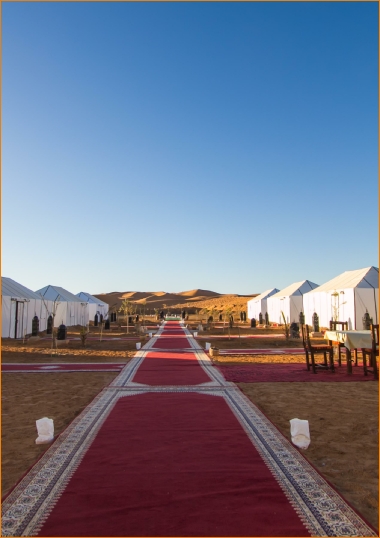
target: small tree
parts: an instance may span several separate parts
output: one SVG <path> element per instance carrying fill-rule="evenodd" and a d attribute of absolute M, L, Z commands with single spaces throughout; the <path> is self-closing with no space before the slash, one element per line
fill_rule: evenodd
<path fill-rule="evenodd" d="M 143 314 L 142 325 L 146 324 L 145 323 L 145 319 L 146 307 L 147 301 L 148 300 L 144 299 L 141 302 L 142 307 L 143 305 Z"/>
<path fill-rule="evenodd" d="M 208 313 L 208 320 L 210 328 L 212 329 L 217 316 L 218 316 L 218 312 L 215 308 L 211 308 Z"/>
<path fill-rule="evenodd" d="M 209 310 L 208 308 L 204 308 L 199 311 L 202 317 L 201 318 L 201 324 L 203 320 L 203 315 L 205 315 L 206 319 L 206 323 L 208 323 L 208 316 Z"/>
<path fill-rule="evenodd" d="M 283 311 L 281 311 L 281 312 L 285 327 L 285 336 L 286 340 L 289 340 L 290 331 L 289 328 L 288 324 L 287 324 L 285 315 Z"/>
<path fill-rule="evenodd" d="M 87 326 L 82 326 L 80 330 L 80 335 L 82 346 L 85 347 L 86 345 L 87 338 L 89 333 L 89 330 Z"/>
<path fill-rule="evenodd" d="M 53 307 L 51 311 L 49 310 L 46 302 L 43 296 L 41 294 L 41 298 L 44 304 L 47 314 L 52 317 L 52 344 L 51 349 L 57 349 L 56 337 L 55 324 L 54 325 L 55 318 L 60 302 L 60 297 L 62 297 L 58 294 L 56 298 L 53 302 Z"/>
<path fill-rule="evenodd" d="M 341 294 L 343 299 L 344 299 L 344 291 L 339 292 L 339 294 L 335 289 L 334 294 L 333 292 L 331 296 L 332 298 L 332 302 L 331 306 L 332 310 L 332 317 L 333 321 L 337 321 L 339 320 L 340 312 L 340 306 L 342 306 L 347 303 L 345 302 L 347 301 L 340 302 L 341 296 L 340 298 Z"/>
<path fill-rule="evenodd" d="M 129 316 L 133 315 L 136 309 L 136 308 L 135 304 L 131 301 L 127 299 L 124 299 L 121 304 L 120 309 L 119 307 L 119 312 L 122 312 L 127 319 L 127 334 L 129 334 Z"/>
<path fill-rule="evenodd" d="M 99 339 L 100 343 L 102 340 L 102 335 L 104 327 L 105 320 L 104 320 L 102 316 L 100 317 L 99 328 L 100 337 Z"/>
<path fill-rule="evenodd" d="M 319 327 L 319 317 L 317 313 L 315 312 L 314 312 L 312 317 L 313 327 L 313 331 L 315 332 L 319 332 L 320 328 Z"/>
<path fill-rule="evenodd" d="M 229 340 L 230 338 L 230 329 L 233 328 L 233 311 L 232 307 L 228 307 L 225 311 L 225 315 L 224 322 L 225 323 L 226 318 L 228 319 L 229 327 Z"/>

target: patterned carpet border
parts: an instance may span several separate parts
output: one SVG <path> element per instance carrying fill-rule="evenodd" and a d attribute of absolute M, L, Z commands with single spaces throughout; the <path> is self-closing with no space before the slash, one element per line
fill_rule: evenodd
<path fill-rule="evenodd" d="M 312 536 L 378 536 L 324 479 L 250 400 L 239 391 L 233 391 L 226 389 L 225 396 L 227 402 L 266 464 L 273 474 L 296 511 L 309 530 Z"/>
<path fill-rule="evenodd" d="M 82 460 L 85 454 L 113 406 L 117 397 L 117 393 L 103 390 L 66 429 L 57 439 L 4 501 L 2 507 L 2 536 L 35 536 L 59 499 L 67 484 Z"/>
<path fill-rule="evenodd" d="M 307 461 L 256 407 L 235 387 L 203 387 L 197 386 L 147 387 L 137 386 L 114 388 L 108 387 L 75 419 L 7 498 L 3 503 L 2 536 L 32 536 L 36 535 L 57 502 L 106 418 L 119 398 L 155 392 L 167 393 L 171 392 L 182 393 L 194 392 L 224 398 L 244 429 L 301 519 L 313 536 L 377 536 L 373 531 L 347 504 L 310 465 Z"/>
<path fill-rule="evenodd" d="M 151 339 L 143 346 L 142 350 L 138 351 L 135 356 L 122 371 L 113 381 L 110 385 L 112 387 L 124 387 L 130 384 L 133 380 L 134 376 L 147 353 L 158 352 L 162 353 L 163 352 L 174 353 L 177 351 L 172 349 L 167 350 L 153 347 L 158 338 L 163 333 L 163 327 L 162 325 L 156 336 Z M 210 378 L 211 382 L 207 383 L 211 386 L 231 386 L 231 383 L 225 380 L 225 379 L 218 369 L 214 367 L 210 359 L 204 351 L 202 347 L 197 343 L 192 334 L 185 327 L 181 327 L 185 333 L 189 343 L 189 353 L 193 353 L 200 365 Z M 186 349 L 179 349 L 178 352 L 186 352 Z M 201 385 L 205 385 L 203 382 Z"/>

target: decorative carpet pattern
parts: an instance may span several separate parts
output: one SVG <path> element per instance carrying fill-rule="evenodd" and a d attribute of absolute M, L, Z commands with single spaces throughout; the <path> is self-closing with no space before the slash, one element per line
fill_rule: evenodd
<path fill-rule="evenodd" d="M 192 385 L 150 385 L 136 382 L 136 373 L 147 355 L 158 353 L 157 361 L 164 360 L 161 349 L 153 346 L 164 331 L 164 325 L 158 333 L 125 367 L 112 384 L 103 390 L 55 441 L 30 471 L 3 502 L 2 536 L 326 536 L 378 536 L 375 532 L 309 464 L 305 459 L 259 410 L 234 385 L 225 379 L 191 337 L 184 345 L 191 347 L 203 372 L 209 374 L 208 382 Z M 184 357 L 173 360 L 187 361 Z"/>

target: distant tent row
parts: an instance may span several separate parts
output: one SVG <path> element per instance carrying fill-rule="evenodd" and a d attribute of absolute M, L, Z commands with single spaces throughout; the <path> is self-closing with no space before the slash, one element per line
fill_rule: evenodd
<path fill-rule="evenodd" d="M 53 301 L 56 306 L 56 311 L 54 321 L 54 326 L 57 327 L 62 324 L 67 326 L 82 325 L 87 325 L 89 321 L 88 304 L 86 301 L 81 301 L 81 299 L 63 288 L 56 286 L 49 285 L 35 292 L 46 299 Z"/>
<path fill-rule="evenodd" d="M 276 287 L 271 289 L 267 290 L 254 298 L 247 303 L 248 309 L 248 318 L 253 319 L 251 318 L 259 319 L 260 312 L 264 318 L 266 312 L 268 311 L 267 304 L 267 299 L 279 291 Z"/>
<path fill-rule="evenodd" d="M 39 327 L 41 331 L 47 329 L 47 319 L 49 315 L 48 310 L 52 309 L 52 303 L 48 300 L 45 305 L 40 295 L 18 283 L 10 278 L 2 277 L 2 337 L 21 338 L 26 334 L 32 333 L 32 320 L 36 315 L 39 319 Z"/>
<path fill-rule="evenodd" d="M 76 295 L 80 300 L 88 303 L 89 320 L 93 320 L 96 314 L 102 315 L 104 319 L 107 315 L 109 310 L 109 305 L 96 297 L 88 293 L 84 292 L 81 292 Z"/>
<path fill-rule="evenodd" d="M 330 320 L 335 319 L 341 321 L 347 321 L 350 330 L 360 330 L 363 326 L 363 316 L 367 312 L 374 323 L 378 323 L 378 292 L 379 272 L 377 267 L 368 267 L 357 270 L 347 271 L 320 286 L 307 280 L 294 283 L 280 291 L 274 288 L 265 292 L 249 301 L 247 305 L 249 318 L 259 319 L 260 311 L 263 317 L 267 311 L 270 322 L 284 324 L 282 313 L 283 312 L 287 323 L 298 322 L 301 310 L 304 314 L 306 323 L 312 326 L 312 318 L 314 313 L 318 314 L 320 326 L 328 328 Z"/>
<path fill-rule="evenodd" d="M 54 326 L 57 327 L 62 324 L 69 326 L 79 325 L 86 326 L 90 320 L 94 320 L 96 314 L 101 315 L 106 318 L 108 314 L 109 305 L 87 293 L 81 292 L 75 295 L 61 287 L 49 285 L 35 292 L 7 277 L 2 277 L 2 337 L 21 338 L 25 335 L 32 333 L 33 318 L 37 315 L 39 322 L 39 331 L 46 330 L 48 317 L 54 314 Z"/>
<path fill-rule="evenodd" d="M 319 285 L 305 279 L 304 281 L 296 282 L 268 298 L 268 310 L 269 320 L 277 323 L 284 324 L 282 313 L 283 312 L 287 323 L 298 322 L 300 312 L 303 311 L 303 296 L 318 286 Z"/>

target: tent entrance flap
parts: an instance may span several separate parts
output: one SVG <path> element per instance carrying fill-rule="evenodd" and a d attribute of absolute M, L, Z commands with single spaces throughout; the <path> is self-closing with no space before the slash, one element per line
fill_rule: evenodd
<path fill-rule="evenodd" d="M 12 308 L 14 316 L 14 338 L 23 338 L 24 322 L 24 307 L 25 301 L 12 300 Z"/>

